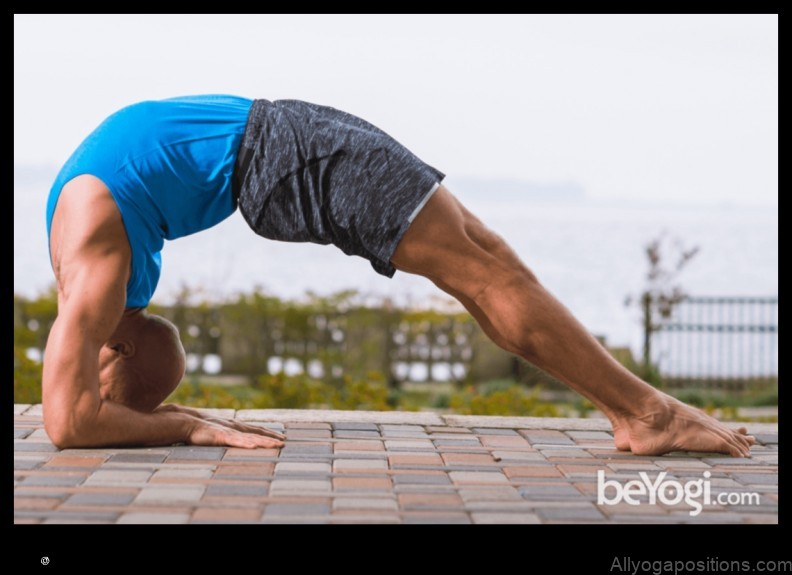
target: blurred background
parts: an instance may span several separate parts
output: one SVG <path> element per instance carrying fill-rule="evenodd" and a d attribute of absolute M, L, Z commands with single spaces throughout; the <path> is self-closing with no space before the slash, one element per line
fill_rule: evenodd
<path fill-rule="evenodd" d="M 778 20 L 776 15 L 624 16 L 282 16 L 42 16 L 14 16 L 14 196 L 15 400 L 39 401 L 41 354 L 56 311 L 44 220 L 46 198 L 57 171 L 81 140 L 112 112 L 136 101 L 190 94 L 227 93 L 266 99 L 296 98 L 341 108 L 376 124 L 448 176 L 445 183 L 479 217 L 501 234 L 540 278 L 625 365 L 654 384 L 726 418 L 769 419 L 777 418 L 778 166 Z M 266 241 L 252 234 L 237 213 L 210 231 L 166 243 L 155 309 L 178 323 L 190 355 L 189 372 L 175 399 L 196 405 L 451 410 L 461 413 L 593 415 L 592 407 L 537 370 L 490 344 L 464 310 L 425 279 L 400 273 L 390 280 L 374 273 L 367 262 L 331 247 Z"/>

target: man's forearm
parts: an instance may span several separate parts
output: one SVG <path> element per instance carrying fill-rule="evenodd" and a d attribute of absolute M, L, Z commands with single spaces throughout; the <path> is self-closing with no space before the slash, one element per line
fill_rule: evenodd
<path fill-rule="evenodd" d="M 103 400 L 93 414 L 76 414 L 78 422 L 71 433 L 60 439 L 60 448 L 67 448 L 131 445 L 139 446 L 143 445 L 150 446 L 168 445 L 187 441 L 198 420 L 191 416 L 183 413 L 171 412 L 146 414 L 137 412 L 117 403 Z"/>

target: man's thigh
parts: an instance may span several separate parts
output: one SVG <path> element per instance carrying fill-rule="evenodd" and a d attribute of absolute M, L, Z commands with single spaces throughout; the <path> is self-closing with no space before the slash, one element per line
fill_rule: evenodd
<path fill-rule="evenodd" d="M 527 271 L 516 255 L 499 236 L 490 230 L 458 201 L 443 185 L 438 190 L 417 216 L 403 237 L 390 261 L 396 269 L 425 276 L 438 284 L 472 300 L 496 279 L 508 277 L 518 271 Z"/>

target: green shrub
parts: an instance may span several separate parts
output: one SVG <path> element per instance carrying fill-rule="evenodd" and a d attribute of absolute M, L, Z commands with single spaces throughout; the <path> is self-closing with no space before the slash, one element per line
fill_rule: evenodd
<path fill-rule="evenodd" d="M 528 390 L 516 385 L 505 387 L 503 382 L 496 382 L 489 386 L 483 386 L 482 391 L 477 391 L 472 385 L 463 391 L 451 395 L 449 403 L 453 411 L 460 414 L 487 415 L 536 416 L 554 417 L 559 415 L 559 409 L 553 404 L 542 402 L 539 398 L 539 389 Z"/>
<path fill-rule="evenodd" d="M 24 349 L 19 346 L 14 346 L 14 403 L 41 403 L 41 388 L 42 368 L 41 364 L 28 358 Z"/>

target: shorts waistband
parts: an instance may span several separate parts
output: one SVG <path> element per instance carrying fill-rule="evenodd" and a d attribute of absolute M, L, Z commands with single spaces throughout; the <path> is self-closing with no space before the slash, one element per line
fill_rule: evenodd
<path fill-rule="evenodd" d="M 273 104 L 267 99 L 255 99 L 249 111 L 243 136 L 239 147 L 232 176 L 232 193 L 234 206 L 237 206 L 241 190 L 251 162 L 255 152 L 261 141 L 260 136 L 261 125 L 267 108 Z"/>

